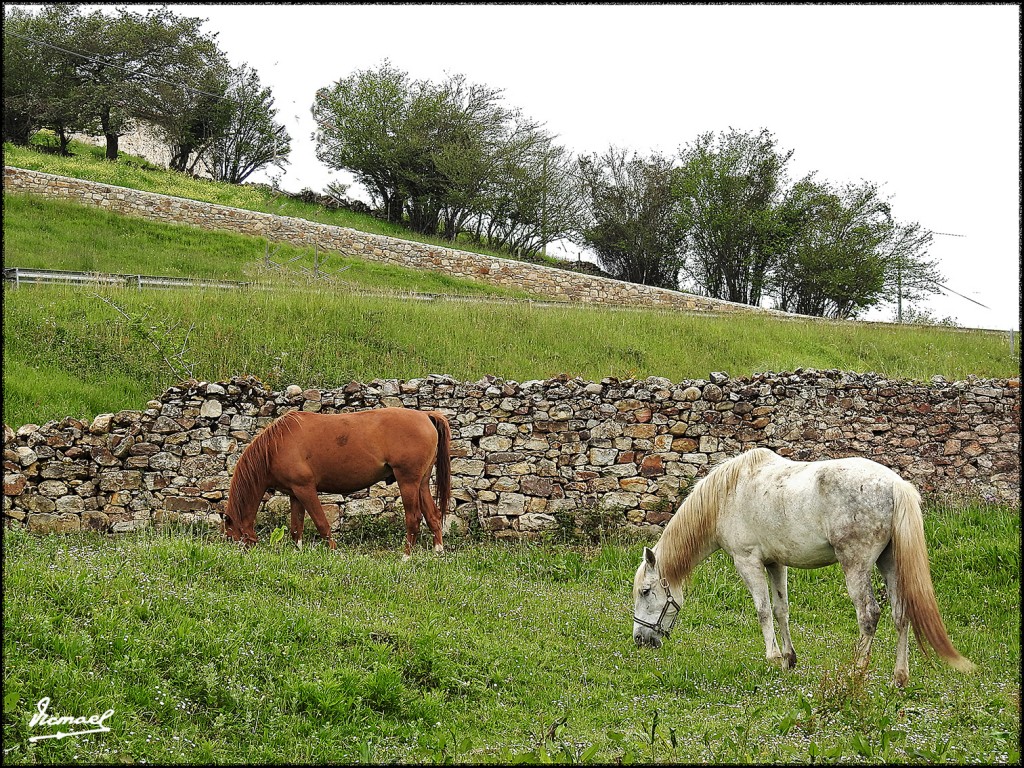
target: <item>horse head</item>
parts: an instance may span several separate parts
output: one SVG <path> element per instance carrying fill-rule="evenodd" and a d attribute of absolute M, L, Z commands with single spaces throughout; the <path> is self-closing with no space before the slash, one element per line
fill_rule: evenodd
<path fill-rule="evenodd" d="M 254 532 L 245 532 L 240 524 L 235 520 L 231 514 L 226 511 L 222 514 L 221 530 L 226 537 L 235 542 L 242 542 L 246 548 L 252 547 L 256 542 L 256 538 Z"/>
<path fill-rule="evenodd" d="M 659 569 L 655 553 L 652 549 L 645 547 L 643 559 L 637 571 L 634 583 L 633 639 L 638 646 L 660 647 L 663 638 L 667 638 L 681 606 L 680 600 L 674 595 L 668 580 L 663 577 Z"/>

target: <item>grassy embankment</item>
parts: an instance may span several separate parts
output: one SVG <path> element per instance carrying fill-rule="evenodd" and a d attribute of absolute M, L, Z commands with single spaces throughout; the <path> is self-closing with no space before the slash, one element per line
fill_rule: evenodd
<path fill-rule="evenodd" d="M 185 376 L 221 381 L 235 374 L 255 374 L 271 385 L 337 386 L 353 379 L 408 378 L 441 372 L 466 380 L 490 374 L 519 381 L 567 373 L 588 378 L 662 376 L 675 380 L 706 377 L 713 369 L 741 375 L 761 370 L 791 370 L 799 367 L 840 368 L 910 378 L 1018 375 L 1019 367 L 1004 336 L 933 328 L 911 328 L 744 317 L 705 317 L 653 311 L 434 303 L 355 295 L 358 288 L 513 297 L 527 295 L 428 272 L 397 268 L 336 254 L 327 257 L 326 270 L 334 274 L 333 284 L 312 292 L 298 267 L 312 267 L 313 250 L 276 246 L 273 260 L 290 266 L 287 273 L 263 268 L 266 243 L 261 239 L 142 221 L 70 204 L 18 195 L 4 195 L 4 265 L 9 266 L 200 277 L 262 282 L 277 288 L 271 292 L 101 290 L 52 287 L 4 289 L 4 414 L 12 425 L 135 408 Z M 409 233 L 370 217 L 303 204 L 259 187 L 215 183 L 156 168 L 134 158 L 108 164 L 99 149 L 73 143 L 76 156 L 63 158 L 5 144 L 5 162 L 18 166 L 395 235 Z"/>
<path fill-rule="evenodd" d="M 487 373 L 521 381 L 567 373 L 588 378 L 664 376 L 671 379 L 702 378 L 714 369 L 740 375 L 762 370 L 791 370 L 800 366 L 877 372 L 892 377 L 914 378 L 1018 375 L 1006 337 L 931 327 L 906 327 L 778 320 L 755 316 L 711 317 L 664 312 L 583 307 L 560 308 L 435 302 L 357 295 L 352 288 L 514 297 L 523 295 L 429 272 L 404 269 L 333 254 L 325 265 L 336 277 L 333 285 L 313 289 L 297 270 L 298 265 L 312 266 L 313 250 L 282 247 L 273 253 L 278 263 L 293 261 L 289 274 L 271 273 L 262 266 L 266 244 L 259 239 L 137 220 L 71 204 L 19 195 L 4 196 L 4 264 L 10 266 L 169 275 L 260 281 L 276 286 L 273 291 L 174 290 L 154 291 L 47 286 L 4 288 L 4 420 L 13 425 L 138 407 L 183 377 L 222 381 L 234 374 L 255 374 L 271 385 L 338 386 L 350 380 L 446 373 L 471 381 Z"/>

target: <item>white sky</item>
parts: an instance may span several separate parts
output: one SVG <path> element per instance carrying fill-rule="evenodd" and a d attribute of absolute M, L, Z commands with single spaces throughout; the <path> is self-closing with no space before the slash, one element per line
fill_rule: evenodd
<path fill-rule="evenodd" d="M 897 219 L 963 237 L 935 236 L 932 252 L 952 289 L 990 307 L 985 309 L 956 296 L 935 297 L 922 306 L 939 317 L 952 316 L 964 327 L 1020 329 L 1020 9 L 1015 5 L 794 5 L 514 5 L 270 5 L 170 5 L 175 14 L 203 17 L 233 64 L 249 63 L 273 91 L 279 117 L 292 135 L 291 163 L 280 181 L 285 190 L 322 189 L 331 180 L 350 181 L 316 161 L 310 110 L 316 90 L 361 69 L 376 68 L 386 58 L 413 78 L 438 81 L 450 74 L 464 74 L 471 81 L 504 90 L 505 103 L 544 123 L 571 152 L 601 152 L 611 144 L 646 154 L 656 150 L 669 156 L 703 132 L 772 130 L 781 148 L 795 150 L 789 173 L 794 180 L 811 171 L 836 184 L 866 180 L 882 184 Z M 870 319 L 892 319 L 893 307 L 874 312 Z"/>

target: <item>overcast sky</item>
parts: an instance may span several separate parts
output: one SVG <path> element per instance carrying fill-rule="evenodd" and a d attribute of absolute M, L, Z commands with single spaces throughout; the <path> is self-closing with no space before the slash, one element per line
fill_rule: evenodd
<path fill-rule="evenodd" d="M 1020 9 L 1015 5 L 942 6 L 596 5 L 371 5 L 268 5 L 170 5 L 175 14 L 203 17 L 233 64 L 249 63 L 275 95 L 278 116 L 292 135 L 291 164 L 280 180 L 285 190 L 322 189 L 330 180 L 350 181 L 316 161 L 310 110 L 316 90 L 361 69 L 376 68 L 386 59 L 415 79 L 441 80 L 452 73 L 503 91 L 506 103 L 541 121 L 574 153 L 601 152 L 611 144 L 640 152 L 672 155 L 702 132 L 771 130 L 781 148 L 795 150 L 789 171 L 793 180 L 811 171 L 836 184 L 866 180 L 881 184 L 899 221 L 914 221 L 937 233 L 932 250 L 951 289 L 989 307 L 985 309 L 953 294 L 932 299 L 921 308 L 969 327 L 1020 329 Z M 870 317 L 890 320 L 892 307 Z"/>

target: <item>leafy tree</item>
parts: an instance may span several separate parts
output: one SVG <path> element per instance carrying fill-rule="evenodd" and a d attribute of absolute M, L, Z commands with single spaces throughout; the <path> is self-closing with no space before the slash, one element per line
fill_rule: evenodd
<path fill-rule="evenodd" d="M 183 86 L 163 81 L 152 84 L 141 98 L 139 106 L 134 110 L 134 116 L 153 125 L 171 150 L 169 168 L 182 172 L 193 173 L 211 145 L 228 130 L 235 106 L 227 93 L 230 67 L 219 51 L 209 51 L 210 55 L 193 78 L 188 86 Z"/>
<path fill-rule="evenodd" d="M 202 81 L 210 58 L 216 56 L 216 43 L 200 31 L 202 19 L 176 16 L 165 6 L 142 15 L 121 7 L 113 17 L 98 10 L 73 20 L 72 49 L 82 54 L 75 64 L 80 83 L 89 86 L 84 108 L 95 120 L 93 131 L 106 137 L 106 159 L 117 159 L 119 137 L 132 123 L 133 118 L 141 111 L 151 114 L 153 99 L 169 95 L 168 83 L 182 82 L 188 84 Z"/>
<path fill-rule="evenodd" d="M 386 60 L 378 70 L 362 70 L 317 91 L 312 111 L 316 123 L 317 158 L 331 168 L 349 170 L 368 191 L 374 203 L 380 207 L 388 221 L 398 223 L 402 222 L 405 197 L 402 175 L 412 153 L 406 130 L 413 89 L 413 84 L 406 73 L 395 68 Z"/>
<path fill-rule="evenodd" d="M 188 108 L 185 95 L 172 98 L 177 84 L 195 85 L 207 78 L 212 61 L 220 57 L 214 39 L 200 32 L 201 18 L 178 17 L 165 7 L 140 14 L 121 7 L 113 16 L 96 9 L 84 16 L 78 6 L 53 4 L 42 7 L 33 21 L 11 12 L 15 30 L 10 36 L 5 22 L 5 113 L 10 105 L 18 118 L 12 118 L 11 131 L 18 119 L 23 124 L 17 131 L 24 138 L 26 122 L 54 126 L 59 135 L 70 128 L 106 136 L 106 158 L 116 160 L 119 136 L 141 112 L 186 122 L 178 108 Z M 8 43 L 17 42 L 8 56 Z M 184 131 L 174 130 L 177 137 Z"/>
<path fill-rule="evenodd" d="M 681 262 L 680 253 L 684 233 L 679 224 L 673 191 L 674 171 L 671 161 L 657 154 L 645 159 L 635 154 L 628 156 L 627 151 L 611 147 L 602 155 L 593 154 L 579 159 L 580 181 L 586 212 L 579 234 L 584 243 L 594 250 L 603 268 L 618 279 L 660 287 L 677 288 Z"/>
<path fill-rule="evenodd" d="M 926 258 L 933 239 L 932 231 L 924 230 L 917 222 L 901 223 L 892 221 L 885 238 L 880 245 L 880 254 L 885 264 L 885 278 L 882 296 L 885 301 L 896 304 L 897 319 L 903 316 L 903 301 L 916 302 L 941 292 L 941 283 L 946 279 L 939 270 L 937 260 Z"/>
<path fill-rule="evenodd" d="M 711 133 L 703 134 L 680 152 L 682 165 L 677 174 L 676 192 L 679 203 L 679 225 L 686 233 L 685 245 L 686 273 L 698 291 L 712 297 L 759 306 L 769 276 L 793 231 L 782 206 L 787 188 L 786 166 L 794 152 L 777 149 L 775 137 L 765 128 L 756 135 L 731 130 L 716 137 Z"/>
<path fill-rule="evenodd" d="M 809 183 L 804 191 L 802 203 L 806 217 L 791 245 L 790 251 L 783 256 L 773 281 L 778 291 L 778 308 L 808 315 L 846 318 L 877 302 L 884 286 L 885 265 L 877 250 L 888 228 L 888 208 L 863 188 L 850 187 L 839 194 L 825 185 Z"/>
<path fill-rule="evenodd" d="M 213 178 L 238 184 L 242 182 L 254 172 L 271 165 L 281 168 L 287 163 L 291 148 L 291 138 L 283 124 L 275 121 L 276 111 L 270 88 L 262 88 L 258 73 L 253 69 L 243 65 L 232 71 L 231 80 L 226 96 L 231 108 L 229 124 L 219 137 L 214 138 L 204 159 L 204 165 Z"/>
<path fill-rule="evenodd" d="M 848 184 L 837 190 L 828 184 L 806 179 L 795 186 L 784 207 L 795 224 L 794 234 L 770 281 L 775 292 L 778 308 L 802 314 L 848 319 L 884 301 L 900 300 L 900 296 L 916 300 L 936 291 L 935 283 L 941 278 L 933 263 L 924 258 L 931 237 L 916 224 L 901 224 L 893 220 L 889 203 L 880 195 L 878 186 L 868 182 Z"/>
<path fill-rule="evenodd" d="M 574 235 L 584 211 L 577 171 L 577 161 L 564 147 L 554 143 L 554 138 L 536 126 L 528 125 L 514 133 L 505 144 L 496 173 L 491 176 L 484 198 L 482 212 L 476 217 L 476 238 L 479 242 L 483 231 L 492 247 L 504 248 L 517 255 L 527 257 L 536 255 L 550 243 Z"/>
<path fill-rule="evenodd" d="M 463 75 L 449 76 L 442 84 L 413 80 L 386 61 L 377 70 L 360 70 L 319 91 L 312 109 L 317 123 L 317 157 L 330 167 L 351 171 L 389 221 L 406 222 L 413 230 L 454 241 L 462 231 L 472 230 L 478 239 L 484 232 L 523 253 L 535 252 L 566 230 L 561 207 L 571 196 L 564 193 L 564 153 L 539 126 L 502 102 L 501 91 L 468 81 Z"/>
<path fill-rule="evenodd" d="M 432 181 L 423 192 L 437 198 L 440 219 L 443 224 L 442 236 L 452 242 L 473 214 L 482 212 L 489 186 L 498 174 L 499 168 L 513 150 L 516 132 L 528 133 L 534 126 L 511 127 L 519 115 L 501 105 L 501 91 L 467 81 L 463 75 L 455 75 L 436 87 L 432 87 L 436 112 L 433 116 L 433 125 L 423 125 L 434 139 L 426 154 L 426 166 L 432 170 Z"/>
<path fill-rule="evenodd" d="M 81 109 L 82 92 L 72 64 L 57 46 L 68 38 L 71 19 L 75 11 L 72 7 L 59 5 L 44 7 L 39 14 L 32 14 L 20 8 L 5 8 L 3 62 L 4 139 L 25 145 L 38 128 L 51 128 L 58 137 L 60 154 L 66 154 L 71 132 L 81 128 L 85 120 Z M 49 41 L 49 46 L 43 46 L 39 41 Z"/>

